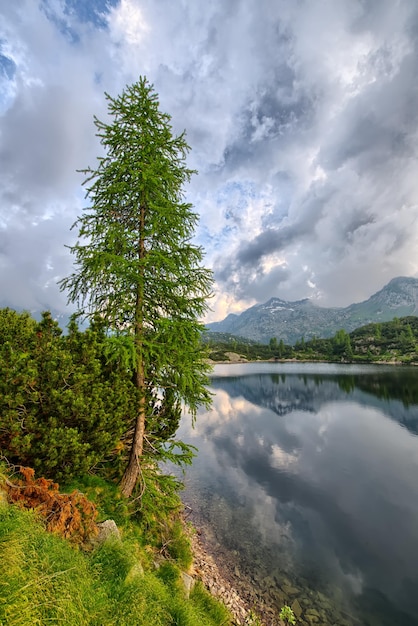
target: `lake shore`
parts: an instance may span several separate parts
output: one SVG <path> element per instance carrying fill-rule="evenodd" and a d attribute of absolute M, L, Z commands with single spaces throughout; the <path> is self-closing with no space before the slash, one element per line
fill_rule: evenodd
<path fill-rule="evenodd" d="M 187 529 L 194 557 L 191 575 L 202 582 L 208 591 L 227 606 L 234 619 L 233 626 L 286 626 L 279 616 L 281 608 L 285 605 L 292 607 L 299 626 L 311 626 L 316 624 L 324 626 L 361 626 L 357 618 L 332 606 L 328 598 L 320 593 L 316 594 L 299 587 L 295 587 L 294 583 L 285 576 L 279 581 L 276 577 L 270 579 L 271 588 L 263 591 L 265 579 L 257 577 L 256 572 L 249 569 L 244 570 L 232 553 L 224 548 L 214 539 L 212 529 L 205 524 L 197 526 L 193 523 L 192 530 Z"/>
<path fill-rule="evenodd" d="M 247 620 L 251 612 L 261 619 L 263 626 L 279 626 L 283 623 L 278 618 L 279 608 L 266 600 L 261 593 L 257 591 L 254 580 L 240 572 L 231 555 L 218 546 L 215 548 L 214 543 L 210 540 L 211 530 L 205 526 L 197 525 L 193 520 L 191 528 L 186 526 L 186 531 L 189 537 L 193 553 L 193 564 L 191 573 L 193 577 L 199 579 L 210 592 L 227 606 L 234 618 L 234 626 L 244 626 L 252 623 Z"/>
<path fill-rule="evenodd" d="M 314 364 L 316 363 L 352 365 L 384 365 L 407 366 L 418 366 L 418 363 L 414 362 L 408 363 L 404 363 L 398 360 L 394 360 L 386 361 L 388 360 L 364 361 L 337 361 L 300 359 L 293 358 L 289 359 L 268 359 L 264 360 L 262 359 L 250 360 L 234 353 L 234 356 L 231 356 L 230 360 L 215 361 L 211 359 L 206 360 L 211 366 L 218 365 L 254 363 L 275 363 L 279 364 L 286 363 L 310 363 Z"/>
<path fill-rule="evenodd" d="M 188 533 L 190 538 L 193 556 L 192 576 L 200 580 L 208 590 L 213 595 L 223 602 L 234 617 L 234 623 L 238 626 L 244 626 L 246 618 L 251 608 L 239 590 L 234 587 L 225 572 L 221 570 L 212 554 L 208 550 L 200 536 L 202 531 L 195 529 Z"/>

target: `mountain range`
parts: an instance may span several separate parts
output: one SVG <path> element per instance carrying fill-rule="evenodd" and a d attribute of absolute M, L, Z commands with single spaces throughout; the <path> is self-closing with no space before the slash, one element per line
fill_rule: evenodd
<path fill-rule="evenodd" d="M 337 330 L 343 329 L 349 332 L 367 323 L 389 321 L 397 317 L 418 314 L 418 279 L 410 277 L 398 277 L 393 279 L 384 287 L 364 302 L 352 304 L 344 308 L 329 308 L 317 306 L 308 299 L 291 302 L 274 297 L 264 304 L 257 304 L 239 314 L 230 314 L 224 320 L 207 324 L 206 328 L 211 332 L 227 333 L 231 335 L 242 337 L 262 343 L 268 343 L 273 336 L 287 344 L 292 344 L 303 338 L 307 340 L 315 337 L 329 337 L 334 335 Z"/>

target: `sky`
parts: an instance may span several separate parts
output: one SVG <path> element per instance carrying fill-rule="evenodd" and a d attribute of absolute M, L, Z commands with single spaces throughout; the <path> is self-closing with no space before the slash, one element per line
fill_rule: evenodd
<path fill-rule="evenodd" d="M 72 272 L 72 256 L 66 246 L 74 244 L 77 233 L 69 229 L 86 204 L 80 169 L 95 165 L 102 149 L 96 137 L 93 116 L 105 121 L 107 113 L 104 91 L 115 97 L 128 85 L 145 75 L 159 94 L 161 110 L 170 114 L 175 134 L 186 130 L 190 151 L 187 165 L 199 171 L 184 191 L 200 217 L 194 241 L 205 249 L 204 265 L 214 270 L 214 293 L 206 321 L 214 321 L 275 297 L 293 301 L 308 297 L 319 306 L 346 306 L 366 299 L 396 276 L 418 276 L 418 2 L 412 0 L 175 0 L 0 0 L 0 306 L 65 312 L 67 294 L 60 292 L 56 282 Z"/>

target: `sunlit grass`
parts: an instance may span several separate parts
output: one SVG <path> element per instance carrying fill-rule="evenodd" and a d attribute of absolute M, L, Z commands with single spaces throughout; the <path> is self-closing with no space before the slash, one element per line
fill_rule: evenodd
<path fill-rule="evenodd" d="M 226 609 L 197 583 L 188 600 L 182 585 L 180 570 L 175 561 L 166 561 L 156 570 L 151 564 L 151 560 L 145 549 L 135 541 L 135 533 L 129 534 L 122 541 L 110 540 L 88 553 L 74 547 L 60 537 L 46 532 L 32 511 L 20 510 L 17 506 L 0 505 L 0 623 L 9 626 L 33 626 L 49 624 L 62 624 L 66 626 L 110 626 L 116 624 L 120 626 L 224 626 L 231 622 Z"/>
<path fill-rule="evenodd" d="M 106 598 L 91 573 L 88 560 L 82 553 L 74 549 L 62 538 L 46 533 L 31 511 L 21 511 L 16 507 L 4 507 L 0 508 L 0 543 L 1 565 L 0 572 L 0 623 L 13 626 L 34 624 L 63 623 L 69 626 L 92 624 L 106 611 Z"/>

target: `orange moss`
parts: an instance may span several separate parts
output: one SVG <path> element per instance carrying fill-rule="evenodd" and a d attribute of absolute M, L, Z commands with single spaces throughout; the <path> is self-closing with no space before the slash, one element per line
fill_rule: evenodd
<path fill-rule="evenodd" d="M 42 477 L 35 480 L 35 473 L 32 468 L 20 467 L 19 472 L 24 477 L 13 482 L 9 480 L 5 484 L 9 502 L 17 504 L 23 508 L 34 509 L 45 521 L 47 530 L 59 534 L 76 543 L 84 543 L 99 532 L 95 522 L 97 511 L 94 505 L 80 492 L 74 491 L 70 494 L 60 494 L 59 485 L 51 480 Z"/>

